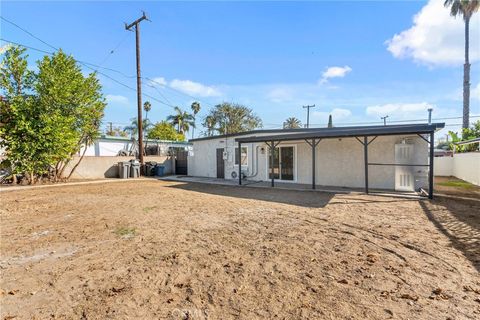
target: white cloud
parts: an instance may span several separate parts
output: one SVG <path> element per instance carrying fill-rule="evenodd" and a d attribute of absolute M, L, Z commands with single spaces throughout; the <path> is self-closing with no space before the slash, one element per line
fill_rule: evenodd
<path fill-rule="evenodd" d="M 150 80 L 150 81 L 152 85 L 158 85 L 163 86 L 167 85 L 167 82 L 165 78 L 161 77 L 157 77 Z"/>
<path fill-rule="evenodd" d="M 331 112 L 321 111 L 314 111 L 313 114 L 315 121 L 320 122 L 325 122 L 325 126 L 328 122 L 329 115 L 332 115 L 332 119 L 334 124 L 336 121 L 350 117 L 352 114 L 351 110 L 340 108 L 335 108 L 330 111 Z"/>
<path fill-rule="evenodd" d="M 408 118 L 427 117 L 427 108 L 434 108 L 434 106 L 425 102 L 420 103 L 399 103 L 379 105 L 369 106 L 366 109 L 366 114 L 370 116 L 382 117 L 387 115 L 391 118 L 401 118 L 405 119 Z"/>
<path fill-rule="evenodd" d="M 282 86 L 284 87 L 279 87 L 271 89 L 267 94 L 267 98 L 271 101 L 277 103 L 287 102 L 292 100 L 293 98 L 293 93 L 292 89 L 286 86 Z"/>
<path fill-rule="evenodd" d="M 340 67 L 336 66 L 332 67 L 329 67 L 323 72 L 322 77 L 319 82 L 321 84 L 325 83 L 331 78 L 342 78 L 348 73 L 352 71 L 351 67 L 347 65 L 343 66 L 345 67 Z"/>
<path fill-rule="evenodd" d="M 413 17 L 413 27 L 394 35 L 391 39 L 386 41 L 389 51 L 397 58 L 410 58 L 417 62 L 429 65 L 458 65 L 464 63 L 464 23 L 462 17 L 453 18 L 450 14 L 450 9 L 443 6 L 444 0 L 431 0 Z M 480 15 L 476 14 L 471 18 L 470 29 L 470 57 L 471 63 L 480 59 L 479 41 L 480 37 Z"/>
<path fill-rule="evenodd" d="M 106 99 L 107 103 L 112 104 L 114 104 L 129 105 L 129 100 L 127 97 L 120 95 L 114 95 L 108 94 L 106 97 Z"/>
<path fill-rule="evenodd" d="M 221 95 L 220 91 L 216 88 L 211 86 L 204 85 L 200 83 L 189 80 L 185 80 L 173 79 L 169 84 L 170 87 L 191 95 L 195 95 L 203 97 L 219 96 Z"/>
<path fill-rule="evenodd" d="M 474 99 L 480 100 L 480 83 L 478 83 L 475 88 L 474 86 L 471 91 L 471 97 Z"/>

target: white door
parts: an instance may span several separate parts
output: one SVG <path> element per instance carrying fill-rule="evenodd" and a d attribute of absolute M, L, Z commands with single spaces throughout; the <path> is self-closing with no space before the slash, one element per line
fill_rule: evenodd
<path fill-rule="evenodd" d="M 395 190 L 400 191 L 414 191 L 414 173 L 413 175 L 414 167 L 412 166 L 395 166 Z M 413 154 L 414 148 L 413 144 L 395 144 L 395 164 L 412 164 Z"/>

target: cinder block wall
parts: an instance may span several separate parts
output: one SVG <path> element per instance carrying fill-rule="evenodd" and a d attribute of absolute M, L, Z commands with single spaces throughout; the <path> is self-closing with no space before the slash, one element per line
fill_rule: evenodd
<path fill-rule="evenodd" d="M 134 158 L 132 157 L 108 156 L 85 156 L 77 168 L 72 176 L 72 179 L 91 179 L 114 178 L 118 177 L 118 162 L 128 161 Z M 165 174 L 171 174 L 173 166 L 171 157 L 163 156 L 149 156 L 144 158 L 144 162 L 153 161 L 165 165 Z M 80 157 L 76 156 L 69 164 L 65 171 L 68 174 Z"/>

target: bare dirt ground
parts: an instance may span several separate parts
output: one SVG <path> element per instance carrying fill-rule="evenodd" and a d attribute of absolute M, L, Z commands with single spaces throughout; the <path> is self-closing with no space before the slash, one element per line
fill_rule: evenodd
<path fill-rule="evenodd" d="M 118 183 L 67 186 L 0 193 L 1 206 L 0 283 L 1 319 L 334 319 L 480 319 L 480 203 L 440 199 L 434 201 L 374 196 L 333 194 L 143 180 Z"/>
<path fill-rule="evenodd" d="M 480 200 L 480 187 L 469 183 L 454 177 L 435 177 L 435 191 L 439 194 L 451 195 L 460 197 L 464 197 L 475 198 Z"/>

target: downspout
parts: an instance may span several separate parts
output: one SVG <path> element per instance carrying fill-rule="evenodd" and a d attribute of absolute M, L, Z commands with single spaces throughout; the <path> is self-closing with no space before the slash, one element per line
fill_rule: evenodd
<path fill-rule="evenodd" d="M 255 167 L 252 168 L 252 175 L 245 176 L 245 178 L 252 178 L 257 176 L 258 174 L 258 148 L 261 147 L 257 145 L 255 149 Z M 252 164 L 253 162 L 253 153 L 252 155 Z M 252 144 L 252 149 L 253 147 L 253 142 Z M 253 170 L 254 169 L 256 170 Z"/>

